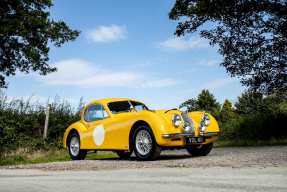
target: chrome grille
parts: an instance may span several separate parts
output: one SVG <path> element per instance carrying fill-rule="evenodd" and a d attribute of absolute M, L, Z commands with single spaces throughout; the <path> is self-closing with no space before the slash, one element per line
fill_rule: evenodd
<path fill-rule="evenodd" d="M 191 128 L 191 136 L 195 136 L 195 128 L 192 118 L 186 113 L 181 113 L 181 115 L 183 122 L 185 122 L 189 124 Z"/>

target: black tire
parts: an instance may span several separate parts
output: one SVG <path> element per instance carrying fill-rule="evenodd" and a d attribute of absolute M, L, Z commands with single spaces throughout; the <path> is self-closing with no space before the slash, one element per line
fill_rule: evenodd
<path fill-rule="evenodd" d="M 131 150 L 130 151 L 126 153 L 122 150 L 118 150 L 116 151 L 115 151 L 120 158 L 125 159 L 130 159 L 131 158 L 131 154 L 134 152 Z"/>
<path fill-rule="evenodd" d="M 158 158 L 161 152 L 161 147 L 157 144 L 152 131 L 150 127 L 146 125 L 141 125 L 136 128 L 136 129 L 133 136 L 133 148 L 136 156 L 138 160 L 154 160 Z M 141 140 L 139 139 L 144 139 L 144 141 Z M 142 138 L 139 137 L 143 136 L 142 137 Z M 141 145 L 140 142 L 140 141 L 141 141 Z"/>
<path fill-rule="evenodd" d="M 213 143 L 210 143 L 208 144 L 196 146 L 194 146 L 187 148 L 187 151 L 193 156 L 205 156 L 210 153 L 211 149 L 212 151 Z"/>
<path fill-rule="evenodd" d="M 72 133 L 69 138 L 69 143 L 68 147 L 70 156 L 73 160 L 81 160 L 85 159 L 87 152 L 88 151 L 80 149 L 80 138 L 78 134 L 79 133 Z"/>

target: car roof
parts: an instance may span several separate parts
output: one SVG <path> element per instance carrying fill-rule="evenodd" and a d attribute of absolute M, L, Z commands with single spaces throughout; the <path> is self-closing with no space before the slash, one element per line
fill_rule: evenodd
<path fill-rule="evenodd" d="M 96 100 L 90 103 L 89 102 L 89 106 L 91 104 L 99 103 L 97 104 L 102 104 L 106 105 L 107 103 L 119 101 L 123 101 L 128 100 L 137 102 L 141 103 L 143 103 L 135 100 L 134 100 L 126 98 L 107 98 L 109 99 L 104 99 Z"/>

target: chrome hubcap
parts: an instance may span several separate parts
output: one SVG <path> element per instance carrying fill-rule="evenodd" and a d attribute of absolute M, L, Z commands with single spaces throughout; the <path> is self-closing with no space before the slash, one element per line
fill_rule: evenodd
<path fill-rule="evenodd" d="M 80 146 L 79 139 L 77 137 L 73 137 L 70 142 L 70 151 L 73 156 L 77 156 L 79 154 Z"/>
<path fill-rule="evenodd" d="M 147 155 L 150 151 L 152 147 L 152 139 L 149 133 L 145 130 L 141 130 L 141 132 L 140 130 L 136 136 L 136 148 L 138 152 L 142 155 Z"/>

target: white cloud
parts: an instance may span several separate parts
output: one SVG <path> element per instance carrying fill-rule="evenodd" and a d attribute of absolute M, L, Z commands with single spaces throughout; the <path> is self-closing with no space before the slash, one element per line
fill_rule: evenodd
<path fill-rule="evenodd" d="M 52 67 L 57 67 L 59 71 L 43 76 L 35 75 L 37 81 L 41 82 L 45 85 L 54 86 L 75 86 L 85 88 L 113 87 L 143 87 L 141 88 L 150 87 L 164 87 L 181 83 L 180 81 L 169 79 L 161 79 L 151 78 L 147 76 L 140 73 L 120 71 L 116 71 L 105 69 L 99 65 L 95 65 L 84 60 L 78 59 L 73 59 L 67 60 L 60 61 L 50 65 Z"/>
<path fill-rule="evenodd" d="M 162 49 L 166 51 L 185 51 L 189 49 L 192 49 L 205 48 L 209 47 L 209 42 L 205 39 L 201 38 L 198 36 L 192 36 L 194 37 L 190 37 L 187 41 L 185 37 L 176 37 L 170 38 L 167 40 L 166 41 L 157 43 L 156 48 Z"/>
<path fill-rule="evenodd" d="M 212 66 L 218 63 L 220 61 L 214 60 L 206 61 L 208 60 L 206 60 L 202 60 L 198 62 L 198 65 Z"/>
<path fill-rule="evenodd" d="M 124 35 L 128 32 L 127 31 L 125 26 L 118 26 L 113 24 L 109 27 L 105 26 L 101 26 L 97 29 L 88 30 L 86 33 L 86 38 L 90 39 L 94 42 L 101 42 L 105 43 L 122 40 L 128 38 Z"/>
<path fill-rule="evenodd" d="M 211 91 L 213 91 L 217 89 L 225 87 L 234 82 L 240 81 L 237 79 L 239 78 L 234 78 L 228 77 L 230 78 L 226 78 L 213 81 L 208 83 L 203 86 L 202 85 L 202 89 L 207 89 Z"/>

